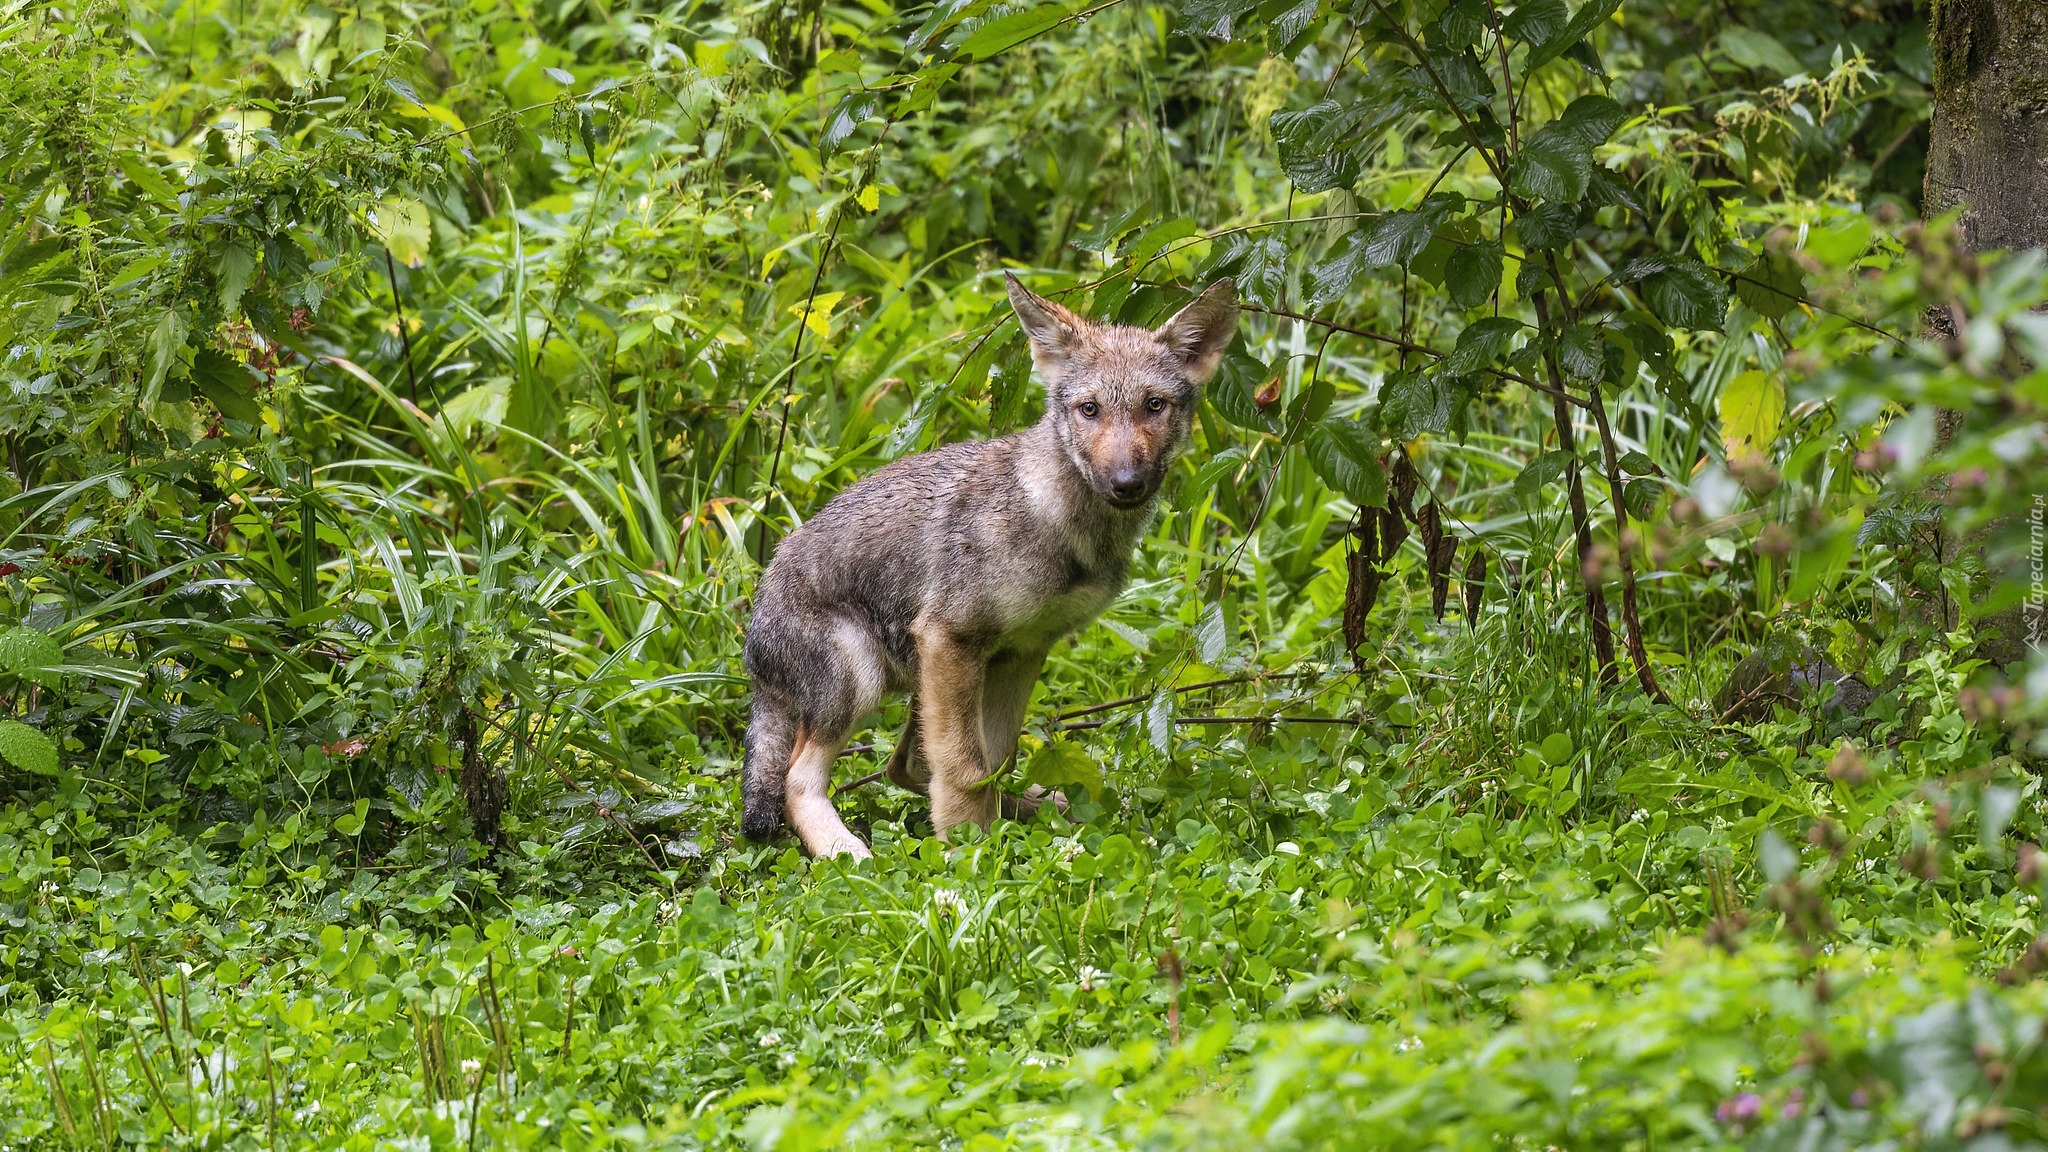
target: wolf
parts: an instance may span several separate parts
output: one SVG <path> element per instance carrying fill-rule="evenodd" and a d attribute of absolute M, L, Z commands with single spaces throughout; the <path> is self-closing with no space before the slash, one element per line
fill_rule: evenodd
<path fill-rule="evenodd" d="M 895 462 L 847 489 L 781 543 L 759 584 L 746 638 L 745 660 L 754 688 L 744 759 L 742 832 L 764 840 L 787 818 L 810 855 L 868 857 L 870 849 L 841 820 L 830 799 L 831 766 L 857 726 L 889 692 L 910 692 L 909 720 L 886 771 L 900 787 L 929 790 L 932 823 L 941 837 L 964 822 L 988 827 L 1001 803 L 992 779 L 1014 753 L 1031 692 L 1052 644 L 1098 616 L 1124 588 L 1136 542 L 1150 520 L 1168 467 L 1187 444 L 1199 389 L 1213 377 L 1236 330 L 1239 310 L 1233 281 L 1218 279 L 1157 329 L 1091 322 L 1029 290 L 1006 272 L 1008 295 L 1047 395 L 1043 417 L 1025 431 L 991 440 L 957 443 Z"/>

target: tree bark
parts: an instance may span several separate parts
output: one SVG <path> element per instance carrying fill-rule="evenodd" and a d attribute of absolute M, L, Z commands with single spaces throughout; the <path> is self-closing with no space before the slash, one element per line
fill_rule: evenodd
<path fill-rule="evenodd" d="M 2048 5 L 2038 0 L 1934 0 L 1930 40 L 1934 57 L 1934 102 L 1923 203 L 1927 218 L 1958 209 L 1958 240 L 1971 252 L 2048 247 Z M 2031 624 L 2020 607 L 1982 618 L 1980 626 L 1999 635 L 1982 645 L 1982 654 L 2001 667 L 2026 658 Z M 1945 310 L 1932 309 L 1928 325 L 1939 334 L 1951 327 Z M 1945 563 L 1966 547 L 1984 548 L 1981 538 L 1943 547 Z M 1953 413 L 1942 413 L 1939 438 L 1946 443 L 1956 424 Z"/>
<path fill-rule="evenodd" d="M 2034 249 L 2048 243 L 2048 100 L 2048 6 L 2037 0 L 1934 0 L 1931 32 L 1935 95 L 1924 196 L 1925 215 L 1930 217 L 1961 207 L 1960 238 L 1973 251 Z"/>

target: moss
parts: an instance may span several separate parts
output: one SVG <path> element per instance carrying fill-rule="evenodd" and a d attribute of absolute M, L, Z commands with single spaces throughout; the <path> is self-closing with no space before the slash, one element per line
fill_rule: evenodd
<path fill-rule="evenodd" d="M 1995 44 L 1997 19 L 1993 0 L 1935 0 L 1932 6 L 1930 41 L 1934 62 L 1934 84 L 1937 100 L 1943 99 L 1958 86 L 1972 79 L 1990 56 Z"/>

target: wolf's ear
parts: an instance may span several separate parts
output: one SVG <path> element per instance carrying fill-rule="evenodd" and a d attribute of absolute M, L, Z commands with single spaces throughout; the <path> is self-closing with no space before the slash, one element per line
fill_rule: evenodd
<path fill-rule="evenodd" d="M 1007 290 L 1014 312 L 1028 338 L 1033 359 L 1042 373 L 1065 360 L 1081 338 L 1086 322 L 1068 309 L 1030 291 L 1012 274 L 1006 271 Z"/>
<path fill-rule="evenodd" d="M 1235 336 L 1239 312 L 1234 280 L 1226 277 L 1216 281 L 1154 332 L 1154 337 L 1181 360 L 1187 377 L 1196 384 L 1206 383 L 1216 372 L 1224 352 Z"/>

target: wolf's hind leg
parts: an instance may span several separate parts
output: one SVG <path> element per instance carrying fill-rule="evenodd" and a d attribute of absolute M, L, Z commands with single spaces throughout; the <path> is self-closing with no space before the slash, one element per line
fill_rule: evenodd
<path fill-rule="evenodd" d="M 929 786 L 931 775 L 928 762 L 920 750 L 921 735 L 919 729 L 917 700 L 914 692 L 908 704 L 908 718 L 885 770 L 890 781 L 899 787 L 912 792 L 925 792 Z"/>
<path fill-rule="evenodd" d="M 814 857 L 847 855 L 860 860 L 871 856 L 868 846 L 845 825 L 831 800 L 831 769 L 849 734 L 844 732 L 828 739 L 806 731 L 798 739 L 787 777 L 786 802 L 789 821 L 806 849 Z"/>
<path fill-rule="evenodd" d="M 999 658 L 989 664 L 985 676 L 982 701 L 982 722 L 984 741 L 990 764 L 999 768 L 1014 756 L 1029 702 L 1042 668 L 1046 653 L 1039 651 Z M 1046 800 L 1051 799 L 1064 811 L 1065 796 L 1034 785 L 1022 796 L 1001 795 L 1000 814 L 1009 819 L 1028 820 Z"/>
<path fill-rule="evenodd" d="M 741 830 L 749 839 L 762 840 L 773 837 L 782 822 L 787 778 L 796 741 L 796 725 L 790 716 L 786 704 L 766 693 L 756 692 L 745 740 L 742 793 L 743 807 Z"/>

